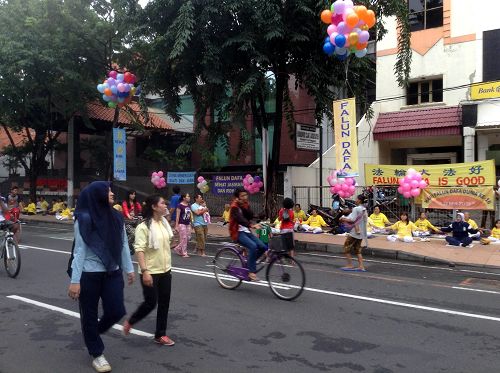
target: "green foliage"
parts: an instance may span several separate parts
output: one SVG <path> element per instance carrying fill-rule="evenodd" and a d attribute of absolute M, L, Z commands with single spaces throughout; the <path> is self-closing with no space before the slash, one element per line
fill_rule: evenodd
<path fill-rule="evenodd" d="M 185 158 L 177 156 L 177 154 L 173 153 L 166 152 L 165 150 L 151 147 L 147 147 L 143 154 L 145 158 L 159 163 L 168 165 L 168 170 L 181 170 L 185 169 L 188 165 L 188 163 Z"/>

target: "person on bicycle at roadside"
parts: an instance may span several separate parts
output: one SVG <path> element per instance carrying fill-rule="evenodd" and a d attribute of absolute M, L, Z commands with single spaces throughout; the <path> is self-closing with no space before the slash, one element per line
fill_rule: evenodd
<path fill-rule="evenodd" d="M 252 224 L 251 221 L 253 219 L 254 215 L 249 205 L 248 198 L 248 193 L 242 189 L 236 189 L 234 193 L 234 199 L 231 205 L 230 214 L 229 231 L 232 239 L 245 247 L 248 251 L 248 266 L 249 274 L 248 276 L 251 281 L 257 281 L 259 280 L 256 274 L 256 261 L 267 249 L 267 245 L 253 235 L 250 229 L 252 228 L 257 229 L 261 227 L 257 224 Z"/>

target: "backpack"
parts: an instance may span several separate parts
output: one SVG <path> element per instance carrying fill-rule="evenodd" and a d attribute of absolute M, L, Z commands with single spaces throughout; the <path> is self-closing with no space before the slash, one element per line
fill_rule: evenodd
<path fill-rule="evenodd" d="M 290 214 L 288 209 L 284 209 L 282 214 L 282 218 L 283 222 L 289 222 L 290 220 Z"/>

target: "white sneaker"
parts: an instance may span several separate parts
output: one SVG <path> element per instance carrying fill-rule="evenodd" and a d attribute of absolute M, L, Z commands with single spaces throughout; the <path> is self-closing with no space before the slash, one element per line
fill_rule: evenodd
<path fill-rule="evenodd" d="M 104 356 L 105 355 L 101 355 L 99 356 L 93 360 L 92 365 L 94 369 L 98 372 L 102 373 L 103 372 L 109 372 L 112 370 L 110 365 Z"/>

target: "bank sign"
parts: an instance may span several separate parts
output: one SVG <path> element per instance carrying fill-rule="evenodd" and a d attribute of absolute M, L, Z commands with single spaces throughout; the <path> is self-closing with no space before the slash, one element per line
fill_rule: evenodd
<path fill-rule="evenodd" d="M 496 98 L 500 98 L 500 81 L 492 81 L 490 82 L 480 83 L 471 85 L 471 99 L 474 100 L 492 99 Z"/>
<path fill-rule="evenodd" d="M 409 168 L 413 168 L 422 174 L 422 178 L 432 187 L 478 186 L 491 186 L 496 185 L 495 165 L 493 160 L 464 163 L 429 165 L 385 165 L 365 164 L 365 182 L 367 186 L 376 185 L 399 185 L 399 179 L 404 177 Z"/>
<path fill-rule="evenodd" d="M 212 185 L 212 193 L 215 195 L 233 194 L 236 188 L 243 188 L 243 178 L 246 176 L 242 174 L 234 174 L 230 175 L 226 174 L 224 175 L 216 175 L 212 176 L 211 187 Z"/>

